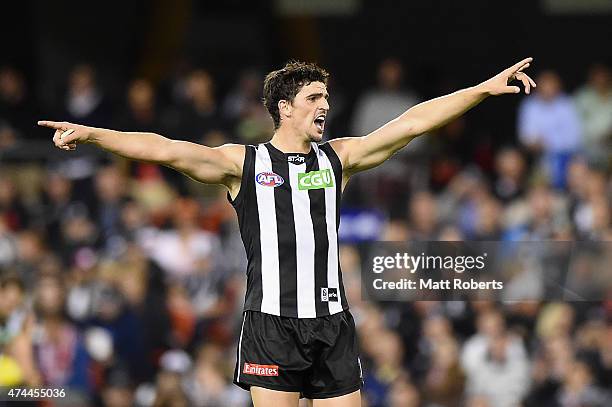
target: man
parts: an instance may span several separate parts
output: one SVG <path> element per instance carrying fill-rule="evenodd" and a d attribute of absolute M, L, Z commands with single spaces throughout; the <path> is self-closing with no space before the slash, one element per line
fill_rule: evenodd
<path fill-rule="evenodd" d="M 342 138 L 318 145 L 322 138 L 328 109 L 327 72 L 313 64 L 293 62 L 267 75 L 264 85 L 264 103 L 274 121 L 275 132 L 270 142 L 256 146 L 228 145 L 212 148 L 183 141 L 172 140 L 153 133 L 131 133 L 87 127 L 70 123 L 43 121 L 39 124 L 56 130 L 53 140 L 57 148 L 73 151 L 78 143 L 91 143 L 120 156 L 169 166 L 198 181 L 224 185 L 229 189 L 228 198 L 236 210 L 248 259 L 247 290 L 234 380 L 239 386 L 250 390 L 255 406 L 297 406 L 301 394 L 315 406 L 360 406 L 361 371 L 354 322 L 349 312 L 338 263 L 337 235 L 341 192 L 351 175 L 379 165 L 417 136 L 443 125 L 479 103 L 488 96 L 520 92 L 519 87 L 508 85 L 511 80 L 521 80 L 527 94 L 535 84 L 523 71 L 533 59 L 527 58 L 479 85 L 417 105 L 382 127 L 363 137 Z"/>
<path fill-rule="evenodd" d="M 534 97 L 523 100 L 519 108 L 517 126 L 520 141 L 539 158 L 541 168 L 550 179 L 553 186 L 559 189 L 565 189 L 567 167 L 573 155 L 581 149 L 582 139 L 580 118 L 577 110 L 571 98 L 562 92 L 562 81 L 555 71 L 543 71 L 538 78 L 539 87 Z"/>

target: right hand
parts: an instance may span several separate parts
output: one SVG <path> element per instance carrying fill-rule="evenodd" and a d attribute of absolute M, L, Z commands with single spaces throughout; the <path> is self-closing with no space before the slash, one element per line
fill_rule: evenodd
<path fill-rule="evenodd" d="M 53 141 L 55 146 L 63 150 L 70 151 L 75 150 L 78 143 L 84 143 L 88 142 L 91 132 L 91 128 L 84 126 L 66 122 L 42 121 L 38 121 L 38 125 L 50 128 L 55 130 Z"/>

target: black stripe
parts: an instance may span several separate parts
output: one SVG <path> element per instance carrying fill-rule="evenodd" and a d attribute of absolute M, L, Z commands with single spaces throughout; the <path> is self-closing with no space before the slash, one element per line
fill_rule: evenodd
<path fill-rule="evenodd" d="M 314 254 L 315 288 L 315 295 L 316 315 L 319 316 L 329 315 L 329 303 L 321 301 L 321 287 L 328 287 L 327 271 L 328 261 L 328 251 L 329 245 L 326 220 L 325 189 L 312 189 L 308 191 L 310 202 L 310 212 L 313 225 L 313 229 L 315 246 Z M 317 154 L 311 154 L 306 161 L 306 172 L 315 171 L 319 170 L 319 166 Z"/>
<path fill-rule="evenodd" d="M 241 184 L 240 189 L 237 195 L 234 199 L 232 199 L 228 190 L 227 194 L 227 198 L 231 205 L 235 207 L 241 204 L 242 198 L 243 196 L 248 194 L 249 188 L 248 182 L 253 180 L 247 176 L 248 171 L 252 164 L 254 169 L 254 160 L 255 150 L 254 146 L 249 145 L 245 145 L 245 154 L 243 162 Z"/>
<path fill-rule="evenodd" d="M 255 188 L 255 170 L 256 150 L 254 146 L 246 146 L 246 151 L 245 162 L 243 170 L 243 180 L 241 190 L 242 198 L 237 201 L 235 206 L 239 221 L 241 235 L 246 251 L 248 259 L 247 276 L 247 289 L 245 299 L 245 309 L 259 311 L 261 310 L 262 296 L 262 269 L 260 224 L 259 219 L 257 198 Z"/>
<path fill-rule="evenodd" d="M 335 179 L 336 183 L 335 187 L 336 191 L 336 231 L 338 231 L 340 222 L 340 211 L 342 191 L 342 165 L 338 156 L 329 143 L 329 141 L 320 145 L 319 147 L 328 157 L 334 171 Z M 346 298 L 340 265 L 339 252 L 339 241 L 337 245 L 338 249 L 338 277 L 341 299 L 341 304 L 343 309 L 348 308 L 348 303 Z"/>
<path fill-rule="evenodd" d="M 274 188 L 274 193 L 278 240 L 279 266 L 280 298 L 280 316 L 297 318 L 297 267 L 296 244 L 294 213 L 291 192 L 288 163 L 285 155 L 267 144 L 265 144 L 270 154 L 272 165 L 272 171 L 281 176 L 284 180 L 283 184 Z"/>
<path fill-rule="evenodd" d="M 328 142 L 320 145 L 319 148 L 324 151 L 329 159 L 331 164 L 334 171 L 336 186 L 336 228 L 338 231 L 340 219 L 340 208 L 342 188 L 342 166 L 339 158 L 331 146 Z"/>

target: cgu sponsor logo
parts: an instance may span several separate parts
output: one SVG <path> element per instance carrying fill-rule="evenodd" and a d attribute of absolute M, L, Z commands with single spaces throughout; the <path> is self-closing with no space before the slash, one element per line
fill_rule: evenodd
<path fill-rule="evenodd" d="M 257 174 L 255 178 L 256 182 L 263 186 L 274 187 L 278 187 L 284 183 L 284 179 L 279 175 L 275 173 L 271 172 L 262 172 Z"/>
<path fill-rule="evenodd" d="M 243 373 L 245 374 L 261 376 L 279 376 L 279 367 L 276 365 L 264 365 L 249 363 L 244 363 Z"/>
<path fill-rule="evenodd" d="M 323 170 L 313 171 L 305 173 L 298 173 L 298 189 L 301 190 L 319 189 L 324 188 L 333 187 L 334 185 L 332 174 L 328 168 Z"/>

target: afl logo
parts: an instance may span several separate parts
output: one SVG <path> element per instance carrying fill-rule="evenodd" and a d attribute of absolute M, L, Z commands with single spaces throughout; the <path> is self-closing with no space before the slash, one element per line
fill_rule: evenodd
<path fill-rule="evenodd" d="M 284 183 L 284 179 L 279 175 L 275 173 L 271 172 L 262 172 L 256 175 L 255 180 L 261 185 L 271 187 L 278 187 Z"/>

